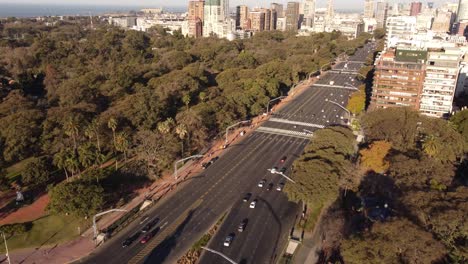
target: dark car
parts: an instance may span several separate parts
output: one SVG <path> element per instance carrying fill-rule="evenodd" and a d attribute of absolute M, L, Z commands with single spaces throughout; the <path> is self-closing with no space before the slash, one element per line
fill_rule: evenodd
<path fill-rule="evenodd" d="M 142 230 L 140 230 L 144 233 L 145 233 L 151 230 L 151 228 L 155 226 L 159 220 L 159 218 L 156 218 L 144 226 Z"/>
<path fill-rule="evenodd" d="M 284 174 L 286 172 L 287 168 L 286 167 L 282 167 L 279 171 Z"/>
<path fill-rule="evenodd" d="M 211 165 L 220 158 L 217 156 L 213 158 L 207 162 L 202 164 L 202 168 L 205 169 L 207 168 Z"/>
<path fill-rule="evenodd" d="M 122 247 L 124 248 L 130 246 L 132 243 L 134 241 L 129 238 L 125 239 L 122 243 Z"/>
<path fill-rule="evenodd" d="M 245 219 L 239 224 L 238 229 L 239 232 L 243 232 L 245 229 L 247 225 L 248 221 L 248 219 Z"/>
<path fill-rule="evenodd" d="M 269 191 L 273 188 L 274 184 L 272 183 L 270 183 L 267 188 L 268 192 Z"/>
<path fill-rule="evenodd" d="M 248 193 L 244 196 L 243 201 L 244 202 L 246 202 L 251 198 L 252 194 L 250 193 Z"/>
<path fill-rule="evenodd" d="M 208 162 L 202 163 L 202 165 L 201 165 L 203 169 L 207 169 L 212 163 L 210 161 Z"/>
<path fill-rule="evenodd" d="M 122 242 L 122 247 L 124 248 L 130 246 L 134 241 L 138 239 L 138 238 L 141 234 L 141 233 L 139 230 L 138 232 L 127 238 Z"/>

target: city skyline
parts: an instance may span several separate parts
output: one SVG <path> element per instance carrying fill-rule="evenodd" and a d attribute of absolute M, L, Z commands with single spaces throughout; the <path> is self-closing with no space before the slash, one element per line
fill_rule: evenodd
<path fill-rule="evenodd" d="M 12 4 L 53 5 L 65 6 L 70 5 L 87 5 L 98 6 L 102 5 L 117 6 L 127 6 L 150 7 L 186 7 L 188 3 L 188 0 L 172 0 L 170 4 L 163 0 L 143 0 L 133 3 L 123 0 L 102 0 L 94 1 L 90 0 L 78 1 L 68 1 L 65 5 L 63 1 L 55 0 L 41 0 L 37 1 L 31 0 L 18 0 L 14 1 L 10 0 L 0 0 L 0 4 Z M 292 1 L 288 0 L 230 0 L 230 7 L 233 8 L 238 5 L 247 5 L 251 7 L 257 6 L 262 7 L 268 6 L 272 3 L 279 3 L 285 5 L 289 2 L 303 2 L 303 0 Z M 357 10 L 364 9 L 364 0 L 335 0 L 334 5 L 335 9 L 340 9 Z M 450 1 L 436 0 L 434 1 L 419 1 L 423 3 L 433 2 L 437 5 L 449 2 L 459 2 L 457 1 Z M 316 8 L 325 8 L 327 0 L 316 1 Z M 411 3 L 411 0 L 405 0 L 403 1 L 385 1 L 389 3 Z"/>

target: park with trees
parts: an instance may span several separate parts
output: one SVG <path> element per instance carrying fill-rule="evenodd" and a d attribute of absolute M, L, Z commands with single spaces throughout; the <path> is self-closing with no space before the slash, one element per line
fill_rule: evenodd
<path fill-rule="evenodd" d="M 197 39 L 184 37 L 178 30 L 171 35 L 163 28 L 155 27 L 147 32 L 128 31 L 104 24 L 96 24 L 92 30 L 84 20 L 65 20 L 47 24 L 43 21 L 13 18 L 0 21 L 0 154 L 0 180 L 3 204 L 2 213 L 6 214 L 17 209 L 11 195 L 17 190 L 21 190 L 30 202 L 46 193 L 50 199 L 47 209 L 50 214 L 88 218 L 98 211 L 121 204 L 134 196 L 133 190 L 157 179 L 170 168 L 175 160 L 196 153 L 205 147 L 229 125 L 239 120 L 244 120 L 263 113 L 270 99 L 287 93 L 291 86 L 332 61 L 340 54 L 363 46 L 372 36 L 364 34 L 353 40 L 349 40 L 338 32 L 313 34 L 309 37 L 298 37 L 288 32 L 260 32 L 250 39 L 230 41 L 213 37 Z"/>

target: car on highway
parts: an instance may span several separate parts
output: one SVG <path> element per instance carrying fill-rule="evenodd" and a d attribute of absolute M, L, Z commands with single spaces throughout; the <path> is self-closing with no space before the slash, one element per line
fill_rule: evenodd
<path fill-rule="evenodd" d="M 225 239 L 223 244 L 225 247 L 229 247 L 231 244 L 234 238 L 234 234 L 229 234 Z"/>
<path fill-rule="evenodd" d="M 141 233 L 145 233 L 151 230 L 151 228 L 155 226 L 159 220 L 159 218 L 155 218 L 144 226 L 141 231 L 143 232 Z"/>
<path fill-rule="evenodd" d="M 278 168 L 277 167 L 273 167 L 270 171 L 273 175 L 274 174 L 278 172 Z"/>
<path fill-rule="evenodd" d="M 273 183 L 270 183 L 267 188 L 268 191 L 272 190 L 272 189 L 274 185 Z"/>
<path fill-rule="evenodd" d="M 276 188 L 277 191 L 282 191 L 283 187 L 284 187 L 284 183 L 279 183 Z"/>
<path fill-rule="evenodd" d="M 250 193 L 248 193 L 244 196 L 243 201 L 244 202 L 246 202 L 251 198 L 252 194 Z"/>
<path fill-rule="evenodd" d="M 286 161 L 287 157 L 288 156 L 283 156 L 280 161 L 282 163 L 284 163 Z"/>
<path fill-rule="evenodd" d="M 148 242 L 153 236 L 153 232 L 150 232 L 146 234 L 140 241 L 141 244 L 144 244 Z"/>
<path fill-rule="evenodd" d="M 125 248 L 129 246 L 133 243 L 133 240 L 132 240 L 128 238 L 126 239 L 122 242 L 122 247 Z"/>
<path fill-rule="evenodd" d="M 253 209 L 254 208 L 256 207 L 257 199 L 256 199 L 251 202 L 249 207 Z"/>
<path fill-rule="evenodd" d="M 141 232 L 139 231 L 135 233 L 131 236 L 126 238 L 122 243 L 122 247 L 125 248 L 131 245 L 134 241 L 138 239 L 138 238 L 141 234 Z"/>
<path fill-rule="evenodd" d="M 282 167 L 279 171 L 279 172 L 284 174 L 286 172 L 287 168 L 286 167 Z"/>
<path fill-rule="evenodd" d="M 208 161 L 209 162 L 202 163 L 202 168 L 205 169 L 206 169 L 216 161 L 220 158 L 217 156 L 213 158 Z"/>
<path fill-rule="evenodd" d="M 243 232 L 245 229 L 247 225 L 248 221 L 248 219 L 244 219 L 239 225 L 238 228 L 238 232 Z"/>
<path fill-rule="evenodd" d="M 261 188 L 263 187 L 266 182 L 267 181 L 263 179 L 263 180 L 260 181 L 257 186 Z"/>

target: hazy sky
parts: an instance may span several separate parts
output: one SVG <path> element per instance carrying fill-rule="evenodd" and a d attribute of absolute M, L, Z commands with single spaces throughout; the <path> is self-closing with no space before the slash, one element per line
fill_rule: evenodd
<path fill-rule="evenodd" d="M 186 6 L 189 0 L 0 0 L 0 9 L 2 3 L 14 3 L 53 4 L 58 4 L 63 5 L 64 3 L 71 4 L 81 4 L 104 5 L 118 5 L 141 6 L 155 7 L 174 6 Z M 287 0 L 230 0 L 230 6 L 233 7 L 240 4 L 245 4 L 251 6 L 268 6 L 271 2 L 283 3 L 287 3 Z M 346 9 L 363 9 L 363 4 L 364 0 L 334 0 L 335 8 Z M 326 0 L 317 0 L 317 7 L 325 7 Z M 434 0 L 435 3 L 454 2 L 457 0 L 450 0 L 446 1 L 442 0 Z M 413 1 L 409 0 L 393 1 L 388 2 L 404 2 L 408 3 Z M 303 0 L 289 0 L 290 1 L 297 1 L 301 2 Z M 420 1 L 424 3 L 428 1 Z"/>

